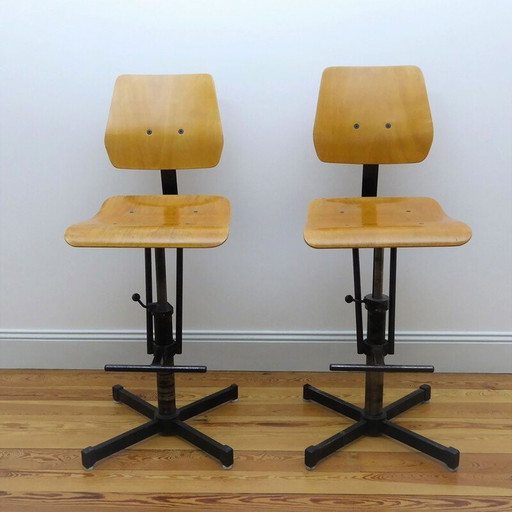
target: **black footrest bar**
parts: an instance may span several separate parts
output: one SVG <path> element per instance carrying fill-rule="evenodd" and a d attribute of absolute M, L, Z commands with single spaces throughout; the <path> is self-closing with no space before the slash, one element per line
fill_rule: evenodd
<path fill-rule="evenodd" d="M 204 373 L 208 370 L 206 366 L 168 366 L 146 365 L 122 365 L 108 364 L 103 368 L 107 371 L 134 372 L 159 373 Z"/>
<path fill-rule="evenodd" d="M 403 373 L 410 372 L 412 373 L 417 372 L 430 373 L 434 372 L 434 367 L 422 365 L 421 366 L 411 365 L 375 365 L 353 364 L 330 364 L 330 371 L 377 372 Z"/>

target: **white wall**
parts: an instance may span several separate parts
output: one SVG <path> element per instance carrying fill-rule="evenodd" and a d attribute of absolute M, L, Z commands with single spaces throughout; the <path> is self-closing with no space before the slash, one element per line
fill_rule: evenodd
<path fill-rule="evenodd" d="M 439 344 L 442 369 L 508 371 L 512 352 L 512 96 L 511 92 L 512 4 L 507 0 L 186 0 L 18 0 L 0 2 L 0 287 L 0 366 L 63 366 L 102 365 L 90 350 L 107 350 L 107 357 L 114 358 L 119 342 L 140 338 L 145 314 L 130 301 L 131 292 L 143 290 L 142 251 L 77 249 L 66 246 L 62 235 L 68 224 L 91 217 L 107 195 L 159 192 L 159 174 L 113 170 L 103 149 L 103 135 L 114 79 L 122 73 L 158 74 L 208 72 L 215 77 L 226 144 L 219 167 L 180 173 L 181 193 L 223 194 L 231 199 L 234 214 L 229 242 L 215 250 L 186 251 L 185 330 L 200 357 L 211 358 L 223 340 L 234 338 L 241 344 L 241 359 L 228 362 L 239 367 L 309 369 L 328 368 L 320 347 L 346 339 L 354 328 L 353 311 L 342 299 L 352 288 L 349 251 L 316 251 L 305 246 L 301 235 L 308 201 L 319 196 L 360 195 L 360 170 L 319 163 L 312 144 L 312 128 L 321 71 L 329 65 L 418 64 L 425 74 L 435 126 L 434 146 L 427 160 L 420 165 L 382 168 L 381 195 L 425 195 L 437 198 L 449 214 L 470 224 L 475 234 L 468 245 L 454 249 L 412 249 L 399 252 L 398 327 L 404 342 L 432 348 Z M 283 348 L 283 360 L 258 351 L 257 342 Z M 56 350 L 75 340 L 80 348 L 56 359 Z M 318 348 L 315 361 L 306 350 L 310 339 Z M 490 349 L 481 352 L 481 341 Z"/>

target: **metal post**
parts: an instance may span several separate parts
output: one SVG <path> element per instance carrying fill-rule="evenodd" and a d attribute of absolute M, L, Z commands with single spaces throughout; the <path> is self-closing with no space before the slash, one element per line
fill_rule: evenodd
<path fill-rule="evenodd" d="M 352 249 L 353 261 L 354 289 L 355 305 L 356 327 L 357 350 L 358 354 L 364 354 L 364 338 L 363 327 L 361 295 L 361 281 L 360 268 L 359 249 Z"/>
<path fill-rule="evenodd" d="M 375 303 L 367 304 L 368 314 L 367 355 L 366 361 L 368 366 L 380 365 L 384 365 L 384 354 L 386 313 L 385 309 L 378 307 Z M 382 413 L 383 401 L 384 372 L 366 372 L 365 395 L 365 412 L 369 415 L 375 416 Z M 373 289 L 371 299 L 378 301 L 383 300 L 383 279 L 384 257 L 384 249 L 378 248 L 374 250 L 373 283 Z"/>
<path fill-rule="evenodd" d="M 151 303 L 153 299 L 152 295 L 153 291 L 152 282 L 152 254 L 150 248 L 145 248 L 145 284 L 146 304 Z M 147 354 L 153 354 L 154 350 L 153 318 L 151 311 L 146 308 L 146 327 L 147 349 Z"/>
<path fill-rule="evenodd" d="M 182 354 L 182 322 L 183 300 L 183 248 L 176 248 L 176 303 L 175 318 L 176 329 L 175 354 Z"/>
<path fill-rule="evenodd" d="M 378 182 L 378 178 L 379 164 L 364 164 L 363 167 L 362 190 L 362 197 L 377 197 Z"/>
<path fill-rule="evenodd" d="M 157 298 L 157 303 L 167 303 L 166 275 L 165 254 L 165 249 L 161 248 L 155 248 L 155 262 L 156 276 Z"/>
<path fill-rule="evenodd" d="M 176 248 L 176 298 L 175 321 L 176 333 L 175 350 L 174 348 L 175 354 L 182 354 L 182 333 L 183 289 L 183 248 Z M 178 195 L 178 190 L 177 173 L 175 169 L 168 169 L 164 170 L 161 170 L 162 191 L 164 195 Z"/>
<path fill-rule="evenodd" d="M 161 171 L 161 175 L 162 191 L 164 195 L 174 195 L 178 194 L 177 178 L 177 174 L 175 169 L 166 169 Z"/>
<path fill-rule="evenodd" d="M 385 343 L 386 313 L 387 307 L 385 307 L 385 297 L 383 294 L 384 258 L 384 249 L 374 249 L 373 283 L 372 296 L 366 298 L 366 307 L 368 310 L 368 315 L 367 340 L 370 345 L 381 345 Z"/>
<path fill-rule="evenodd" d="M 161 415 L 173 415 L 176 411 L 175 377 L 173 372 L 158 373 L 156 376 L 157 380 L 158 410 Z M 155 336 L 157 346 L 161 347 L 163 356 L 162 361 L 162 366 L 174 366 L 174 354 L 169 350 L 165 350 L 173 343 L 172 336 L 172 312 L 165 315 L 157 314 L 155 318 Z M 165 256 L 165 249 L 161 248 L 155 248 L 155 262 L 157 293 L 157 302 L 158 306 L 164 308 L 168 306 L 167 298 L 166 279 Z"/>
<path fill-rule="evenodd" d="M 390 271 L 389 294 L 389 305 L 388 328 L 388 337 L 387 354 L 394 354 L 395 330 L 395 319 L 396 297 L 397 252 L 397 248 L 391 248 L 390 253 Z"/>
<path fill-rule="evenodd" d="M 372 295 L 374 299 L 381 299 L 383 294 L 383 277 L 384 253 L 384 249 L 378 248 L 374 250 L 373 273 L 373 282 Z"/>

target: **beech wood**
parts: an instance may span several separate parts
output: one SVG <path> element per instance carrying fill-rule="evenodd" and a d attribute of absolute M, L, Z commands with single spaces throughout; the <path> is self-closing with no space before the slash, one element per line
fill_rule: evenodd
<path fill-rule="evenodd" d="M 466 243 L 471 237 L 471 229 L 465 223 L 452 219 L 446 215 L 440 205 L 434 199 L 422 197 L 381 197 L 377 198 L 321 198 L 312 201 L 309 206 L 307 221 L 304 232 L 304 237 L 307 244 L 315 248 L 369 248 L 457 246 Z"/>
<path fill-rule="evenodd" d="M 314 143 L 319 159 L 326 162 L 365 164 L 409 163 L 423 161 L 429 152 L 433 136 L 432 120 L 422 71 L 417 66 L 387 66 L 385 67 L 330 67 L 323 72 L 318 101 L 314 129 Z"/>
<path fill-rule="evenodd" d="M 65 239 L 71 246 L 88 247 L 147 247 L 164 248 L 168 247 L 189 248 L 198 248 L 215 247 L 220 245 L 228 238 L 230 215 L 230 204 L 228 199 L 220 196 L 168 195 L 153 196 L 115 196 L 106 200 L 99 211 L 92 219 L 70 226 L 65 233 Z"/>
<path fill-rule="evenodd" d="M 215 89 L 212 77 L 207 74 L 195 74 L 191 75 L 121 75 L 116 82 L 105 137 L 105 145 L 112 164 L 117 168 L 130 169 L 182 169 L 214 167 L 219 161 L 223 145 L 223 136 Z"/>

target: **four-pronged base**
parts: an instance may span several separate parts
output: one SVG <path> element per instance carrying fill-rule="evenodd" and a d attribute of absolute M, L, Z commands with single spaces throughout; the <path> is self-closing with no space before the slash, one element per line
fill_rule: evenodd
<path fill-rule="evenodd" d="M 82 463 L 85 469 L 92 469 L 96 462 L 150 437 L 157 434 L 174 435 L 182 438 L 220 461 L 224 468 L 230 469 L 233 464 L 233 449 L 227 445 L 223 445 L 194 428 L 188 425 L 184 421 L 229 401 L 235 401 L 238 397 L 238 386 L 234 384 L 224 389 L 176 410 L 172 415 L 163 415 L 159 413 L 158 408 L 145 401 L 118 385 L 112 388 L 114 401 L 124 404 L 150 419 L 150 421 L 142 425 L 95 446 L 82 449 Z"/>
<path fill-rule="evenodd" d="M 396 424 L 389 420 L 416 405 L 430 400 L 431 388 L 427 385 L 423 385 L 413 392 L 383 408 L 381 413 L 377 415 L 368 415 L 365 410 L 311 386 L 306 383 L 303 396 L 305 400 L 311 400 L 348 417 L 356 421 L 356 423 L 322 442 L 316 445 L 308 447 L 305 451 L 305 464 L 308 469 L 314 469 L 318 462 L 364 435 L 373 436 L 386 435 L 443 462 L 452 470 L 458 469 L 460 453 L 454 448 L 444 446 Z"/>

